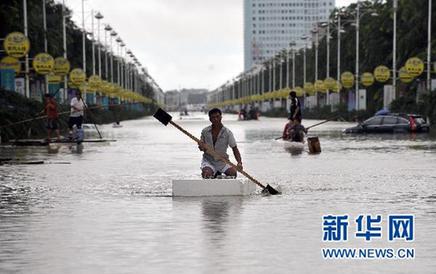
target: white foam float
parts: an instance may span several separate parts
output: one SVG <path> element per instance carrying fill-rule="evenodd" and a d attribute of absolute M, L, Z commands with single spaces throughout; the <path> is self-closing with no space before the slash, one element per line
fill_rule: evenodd
<path fill-rule="evenodd" d="M 191 179 L 187 180 L 172 180 L 172 192 L 174 197 L 188 197 L 211 196 L 244 196 L 253 194 L 256 190 L 256 185 L 246 180 L 238 179 Z"/>

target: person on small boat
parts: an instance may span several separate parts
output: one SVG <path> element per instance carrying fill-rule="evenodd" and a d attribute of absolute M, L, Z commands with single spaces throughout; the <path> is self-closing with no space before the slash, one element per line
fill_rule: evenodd
<path fill-rule="evenodd" d="M 201 141 L 198 143 L 200 151 L 204 152 L 201 164 L 202 176 L 204 178 L 214 178 L 221 173 L 230 176 L 236 177 L 238 171 L 233 167 L 220 160 L 216 159 L 207 153 L 207 147 L 211 147 L 219 154 L 228 159 L 227 149 L 229 146 L 232 148 L 234 156 L 237 162 L 237 169 L 242 170 L 243 169 L 241 156 L 236 143 L 233 133 L 226 127 L 222 123 L 222 113 L 220 109 L 216 108 L 210 110 L 208 114 L 211 125 L 203 129 L 201 133 Z"/>
<path fill-rule="evenodd" d="M 302 119 L 301 106 L 300 102 L 297 97 L 295 91 L 291 91 L 289 94 L 291 101 L 290 108 L 290 112 L 289 119 L 298 119 L 301 121 Z"/>
<path fill-rule="evenodd" d="M 282 139 L 286 141 L 289 141 L 291 138 L 291 128 L 292 128 L 294 124 L 292 119 L 289 119 L 288 123 L 285 125 L 282 135 Z"/>
<path fill-rule="evenodd" d="M 293 125 L 290 129 L 290 141 L 293 142 L 304 142 L 304 137 L 307 132 L 306 128 L 301 124 L 301 119 L 294 119 L 293 124 Z"/>
<path fill-rule="evenodd" d="M 238 120 L 247 120 L 247 112 L 245 107 L 241 109 L 238 116 Z"/>

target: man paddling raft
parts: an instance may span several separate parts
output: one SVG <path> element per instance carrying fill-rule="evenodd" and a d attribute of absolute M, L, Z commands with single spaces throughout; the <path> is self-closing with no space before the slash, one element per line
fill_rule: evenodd
<path fill-rule="evenodd" d="M 211 125 L 203 129 L 201 133 L 201 141 L 198 143 L 200 151 L 204 152 L 201 164 L 202 176 L 204 178 L 214 178 L 218 175 L 223 174 L 236 177 L 237 173 L 237 169 L 233 167 L 220 160 L 215 158 L 207 153 L 207 145 L 213 148 L 215 152 L 227 159 L 229 158 L 228 154 L 226 153 L 229 146 L 232 148 L 234 156 L 237 162 L 237 167 L 238 171 L 243 169 L 241 156 L 236 143 L 233 133 L 222 124 L 222 114 L 221 109 L 215 108 L 210 110 L 208 114 Z"/>

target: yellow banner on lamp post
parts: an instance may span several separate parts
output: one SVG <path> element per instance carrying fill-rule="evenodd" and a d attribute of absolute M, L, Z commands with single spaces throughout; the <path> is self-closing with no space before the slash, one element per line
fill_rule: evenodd
<path fill-rule="evenodd" d="M 12 32 L 7 35 L 3 43 L 5 51 L 9 56 L 17 58 L 24 57 L 29 52 L 30 48 L 30 44 L 29 40 L 23 33 L 19 32 Z"/>
<path fill-rule="evenodd" d="M 10 56 L 5 56 L 7 57 L 2 58 L 0 62 L 0 69 L 9 69 L 14 70 L 16 74 L 19 74 L 21 71 L 21 65 L 18 59 L 15 58 Z"/>
<path fill-rule="evenodd" d="M 306 82 L 303 87 L 305 92 L 309 94 L 309 95 L 313 95 L 315 90 L 315 88 L 313 84 L 314 83 L 309 82 Z"/>
<path fill-rule="evenodd" d="M 368 87 L 374 84 L 375 79 L 374 78 L 373 74 L 369 72 L 366 72 L 362 74 L 361 78 L 361 82 L 363 86 Z"/>
<path fill-rule="evenodd" d="M 304 89 L 302 87 L 298 86 L 296 87 L 295 87 L 294 91 L 295 91 L 297 96 L 303 96 L 304 94 Z"/>
<path fill-rule="evenodd" d="M 53 70 L 54 73 L 61 76 L 64 76 L 68 74 L 70 70 L 70 62 L 66 59 L 63 57 L 57 57 L 56 59 L 55 57 L 55 62 Z"/>
<path fill-rule="evenodd" d="M 342 89 L 342 85 L 336 81 L 334 84 L 333 88 L 330 90 L 337 93 Z"/>
<path fill-rule="evenodd" d="M 341 81 L 342 85 L 346 88 L 350 88 L 353 87 L 354 83 L 354 76 L 351 72 L 347 71 L 341 74 Z"/>
<path fill-rule="evenodd" d="M 324 82 L 326 88 L 330 90 L 334 88 L 336 81 L 336 80 L 331 77 L 329 77 L 325 79 Z"/>
<path fill-rule="evenodd" d="M 315 81 L 315 91 L 320 92 L 324 92 L 326 91 L 326 87 L 324 81 L 320 80 L 316 80 L 318 81 Z"/>
<path fill-rule="evenodd" d="M 401 67 L 399 71 L 399 75 L 400 81 L 404 83 L 408 83 L 412 82 L 414 78 L 408 71 L 405 67 Z"/>
<path fill-rule="evenodd" d="M 86 74 L 84 73 L 82 69 L 78 68 L 76 68 L 71 71 L 69 75 L 70 79 L 70 81 L 74 83 L 78 86 L 80 86 L 84 81 L 85 83 L 86 78 Z"/>
<path fill-rule="evenodd" d="M 52 72 L 47 75 L 47 80 L 49 84 L 57 84 L 62 82 L 63 80 L 61 75 L 58 75 Z"/>
<path fill-rule="evenodd" d="M 412 57 L 414 58 L 410 58 L 406 61 L 405 68 L 409 74 L 413 77 L 416 77 L 420 75 L 424 70 L 424 64 L 422 60 L 416 57 Z"/>
<path fill-rule="evenodd" d="M 390 71 L 388 67 L 381 65 L 379 66 L 377 66 L 374 71 L 374 76 L 377 81 L 383 83 L 390 79 Z"/>
<path fill-rule="evenodd" d="M 101 78 L 97 75 L 91 75 L 88 80 L 89 85 L 89 89 L 95 91 L 100 89 L 101 85 Z"/>
<path fill-rule="evenodd" d="M 35 71 L 39 74 L 46 75 L 53 71 L 54 65 L 54 59 L 50 54 L 46 53 L 38 53 L 33 59 L 32 65 Z"/>

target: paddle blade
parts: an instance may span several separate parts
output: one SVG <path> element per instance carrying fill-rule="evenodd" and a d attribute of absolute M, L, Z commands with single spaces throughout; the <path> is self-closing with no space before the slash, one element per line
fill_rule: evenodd
<path fill-rule="evenodd" d="M 282 193 L 272 187 L 268 184 L 262 191 L 263 194 L 267 194 L 274 195 L 280 194 Z"/>
<path fill-rule="evenodd" d="M 172 116 L 170 115 L 165 111 L 163 109 L 159 108 L 153 116 L 154 117 L 158 120 L 163 124 L 166 126 L 172 119 Z"/>

